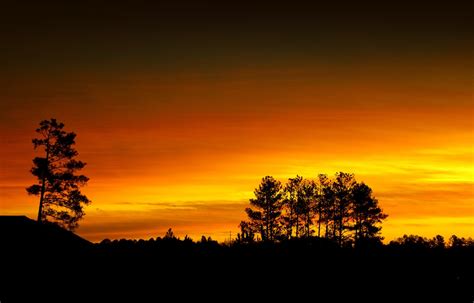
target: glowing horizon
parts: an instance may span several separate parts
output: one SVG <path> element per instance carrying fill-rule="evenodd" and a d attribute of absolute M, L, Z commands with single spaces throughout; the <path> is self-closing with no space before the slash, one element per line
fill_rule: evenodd
<path fill-rule="evenodd" d="M 169 226 L 180 236 L 187 234 L 196 238 L 200 233 L 222 240 L 229 236 L 229 232 L 236 234 L 238 222 L 246 217 L 243 211 L 260 179 L 265 175 L 272 175 L 283 181 L 298 174 L 311 179 L 321 172 L 331 175 L 338 171 L 352 172 L 372 187 L 383 208 L 390 216 L 384 225 L 383 234 L 388 240 L 404 234 L 419 233 L 429 236 L 437 234 L 471 236 L 473 218 L 473 185 L 472 144 L 474 137 L 469 125 L 473 122 L 464 114 L 472 110 L 472 105 L 460 101 L 457 107 L 441 108 L 385 102 L 383 107 L 368 103 L 353 107 L 334 108 L 334 104 L 322 105 L 305 100 L 306 105 L 292 106 L 290 96 L 281 109 L 262 113 L 260 109 L 237 112 L 208 113 L 210 111 L 183 113 L 177 108 L 174 116 L 163 117 L 164 122 L 152 118 L 140 119 L 143 114 L 140 109 L 130 117 L 125 125 L 114 119 L 121 114 L 111 115 L 109 125 L 89 127 L 81 118 L 65 117 L 66 128 L 78 134 L 77 145 L 81 158 L 89 164 L 84 171 L 92 180 L 84 190 L 93 201 L 77 233 L 95 241 L 108 237 L 154 237 L 162 235 Z M 34 153 L 30 142 L 36 124 L 29 122 L 14 134 L 22 139 L 8 139 L 16 144 L 15 159 L 17 166 L 5 172 L 13 174 L 12 179 L 2 175 L 3 196 L 11 195 L 13 202 L 2 203 L 2 214 L 25 214 L 34 217 L 37 205 L 35 197 L 27 197 L 23 188 L 34 180 L 27 173 Z M 242 87 L 239 81 L 247 78 L 239 73 L 228 79 L 199 84 L 206 89 L 224 95 L 235 87 Z M 322 89 L 305 87 L 307 79 L 299 83 L 292 79 L 291 84 L 295 91 L 304 91 L 305 96 L 312 96 Z M 362 83 L 358 80 L 342 87 L 351 98 L 359 99 Z M 377 97 L 389 99 L 394 97 L 378 87 Z M 189 98 L 185 82 L 179 89 L 184 91 L 182 98 Z M 252 88 L 248 90 L 246 97 L 258 95 Z M 141 87 L 128 94 L 141 96 Z M 13 151 L 3 150 L 3 158 L 8 158 Z M 258 86 L 259 79 L 254 80 L 246 86 Z M 67 115 L 66 110 L 57 112 L 56 117 Z M 133 88 L 137 82 L 132 81 L 128 85 Z M 274 97 L 283 98 L 277 90 Z M 453 202 L 443 204 L 443 199 Z M 298 89 L 301 84 L 306 90 Z M 394 86 L 393 82 L 385 85 Z"/>

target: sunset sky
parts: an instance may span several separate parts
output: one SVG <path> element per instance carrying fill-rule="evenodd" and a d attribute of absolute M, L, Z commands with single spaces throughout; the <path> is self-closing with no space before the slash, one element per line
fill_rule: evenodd
<path fill-rule="evenodd" d="M 84 1 L 76 5 L 63 1 L 34 1 L 23 6 L 14 3 L 0 7 L 0 214 L 36 216 L 39 199 L 27 195 L 24 189 L 35 181 L 29 172 L 35 155 L 31 142 L 39 121 L 53 117 L 65 123 L 67 130 L 76 132 L 79 158 L 88 164 L 82 172 L 91 178 L 83 191 L 92 201 L 77 233 L 93 242 L 105 239 L 161 237 L 170 226 L 181 237 L 187 234 L 196 239 L 205 234 L 221 241 L 236 233 L 254 189 L 263 176 L 271 175 L 283 181 L 298 174 L 311 179 L 321 173 L 354 172 L 357 179 L 371 186 L 382 207 L 389 217 L 382 227 L 387 241 L 404 234 L 474 236 L 474 133 L 472 4 L 467 1 L 422 1 L 417 4 L 395 1 L 391 5 L 365 1 L 357 4 L 322 5 L 294 4 L 290 7 L 277 0 L 268 4 L 223 4 L 219 1 L 112 1 L 108 4 Z"/>

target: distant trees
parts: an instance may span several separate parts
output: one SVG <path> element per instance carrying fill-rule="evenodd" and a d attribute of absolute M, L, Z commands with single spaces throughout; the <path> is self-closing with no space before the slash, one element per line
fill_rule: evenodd
<path fill-rule="evenodd" d="M 169 240 L 173 240 L 178 239 L 175 236 L 173 231 L 172 228 L 169 228 L 163 238 L 164 239 Z"/>
<path fill-rule="evenodd" d="M 449 239 L 447 244 L 443 236 L 437 235 L 431 239 L 424 237 L 416 235 L 403 235 L 403 236 L 391 241 L 388 246 L 402 248 L 407 251 L 417 251 L 432 249 L 436 249 L 441 250 L 447 248 L 454 249 L 464 247 L 469 247 L 474 248 L 474 239 L 470 238 L 457 237 L 456 235 L 452 235 Z"/>
<path fill-rule="evenodd" d="M 63 130 L 64 124 L 59 122 L 55 119 L 40 121 L 40 126 L 36 131 L 39 137 L 32 140 L 35 149 L 41 149 L 45 156 L 34 158 L 31 173 L 37 178 L 38 182 L 26 189 L 29 195 L 39 196 L 38 222 L 46 221 L 53 222 L 67 229 L 72 230 L 78 226 L 78 221 L 84 216 L 83 205 L 87 205 L 91 202 L 85 195 L 81 193 L 80 188 L 88 183 L 89 177 L 76 173 L 87 164 L 74 158 L 79 154 L 74 148 L 76 134 L 72 132 L 67 132 Z"/>
<path fill-rule="evenodd" d="M 239 226 L 240 228 L 240 233 L 237 234 L 237 241 L 240 243 L 250 243 L 255 241 L 255 235 L 254 228 L 252 228 L 248 222 L 242 221 Z"/>
<path fill-rule="evenodd" d="M 473 247 L 474 245 L 474 239 L 470 238 L 466 239 L 463 237 L 460 238 L 455 235 L 452 235 L 450 238 L 448 243 L 449 247 L 462 247 L 469 246 Z M 439 241 L 440 240 L 436 241 L 439 242 Z"/>
<path fill-rule="evenodd" d="M 273 241 L 279 239 L 286 239 L 308 237 L 313 236 L 317 230 L 317 236 L 334 240 L 340 245 L 353 242 L 356 244 L 364 240 L 380 240 L 381 223 L 388 217 L 378 205 L 378 200 L 373 196 L 372 189 L 363 182 L 358 183 L 353 174 L 338 172 L 333 179 L 321 173 L 316 180 L 303 179 L 301 176 L 291 177 L 283 187 L 279 181 L 270 176 L 263 178 L 260 185 L 255 191 L 256 198 L 250 200 L 250 205 L 257 209 L 247 208 L 246 210 L 249 220 L 240 223 L 242 234 L 239 234 L 239 239 L 244 237 L 243 235 L 259 234 L 262 241 Z"/>

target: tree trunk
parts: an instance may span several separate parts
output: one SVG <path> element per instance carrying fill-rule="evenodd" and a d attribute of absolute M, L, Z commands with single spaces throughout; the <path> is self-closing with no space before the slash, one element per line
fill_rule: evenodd
<path fill-rule="evenodd" d="M 290 207 L 289 224 L 287 234 L 287 235 L 290 240 L 292 236 L 293 220 L 293 206 L 290 206 Z"/>
<path fill-rule="evenodd" d="M 341 203 L 340 211 L 339 226 L 339 243 L 340 247 L 342 244 L 342 240 L 343 226 L 343 219 L 344 221 L 343 212 L 343 207 Z"/>
<path fill-rule="evenodd" d="M 329 224 L 328 220 L 325 220 L 325 238 L 327 239 L 329 235 L 329 230 L 328 226 Z"/>
<path fill-rule="evenodd" d="M 342 225 L 343 227 L 342 217 L 339 223 L 339 244 L 341 247 L 342 243 Z"/>
<path fill-rule="evenodd" d="M 320 238 L 321 222 L 321 209 L 319 206 L 318 211 L 318 238 Z"/>
<path fill-rule="evenodd" d="M 360 237 L 360 232 L 361 234 L 360 228 L 361 230 L 360 220 L 358 215 L 356 215 L 355 232 L 355 242 L 357 243 Z"/>
<path fill-rule="evenodd" d="M 41 223 L 42 221 L 42 215 L 43 203 L 45 191 L 46 175 L 46 171 L 49 167 L 49 145 L 47 145 L 46 150 L 46 167 L 44 171 L 42 173 L 42 178 L 41 183 L 42 181 L 40 196 L 39 208 L 38 212 L 38 216 L 37 221 Z"/>
<path fill-rule="evenodd" d="M 270 241 L 272 241 L 272 237 L 270 227 L 271 221 L 272 219 L 270 215 L 270 209 L 269 200 L 270 199 L 266 198 L 267 211 L 266 216 L 267 221 L 266 223 L 266 227 L 267 239 Z"/>
<path fill-rule="evenodd" d="M 306 215 L 306 237 L 310 238 L 309 237 L 309 233 L 310 225 L 309 223 L 310 219 L 310 215 L 308 210 L 308 213 Z"/>
<path fill-rule="evenodd" d="M 299 215 L 296 215 L 296 238 L 299 238 Z"/>

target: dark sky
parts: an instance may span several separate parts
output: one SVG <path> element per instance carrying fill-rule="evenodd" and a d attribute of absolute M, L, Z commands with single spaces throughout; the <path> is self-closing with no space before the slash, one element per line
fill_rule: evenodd
<path fill-rule="evenodd" d="M 4 76 L 6 72 L 41 71 L 56 71 L 76 69 L 99 69 L 148 68 L 173 69 L 182 67 L 201 69 L 247 64 L 271 64 L 282 61 L 319 59 L 346 64 L 369 57 L 422 56 L 445 52 L 464 52 L 472 43 L 472 4 L 468 1 L 348 1 L 335 4 L 316 1 L 309 3 L 294 1 L 249 2 L 235 1 L 232 5 L 226 1 L 127 1 L 35 1 L 9 1 L 3 3 L 0 11 L 1 63 Z"/>

